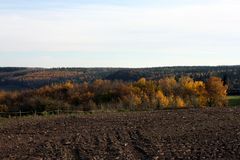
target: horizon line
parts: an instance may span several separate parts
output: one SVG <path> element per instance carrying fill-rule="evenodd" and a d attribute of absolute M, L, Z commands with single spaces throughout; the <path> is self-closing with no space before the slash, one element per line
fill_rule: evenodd
<path fill-rule="evenodd" d="M 107 66 L 103 67 L 105 66 L 99 67 L 100 66 L 92 67 L 73 66 L 75 67 L 68 66 L 64 67 L 64 66 L 51 67 L 47 67 L 31 66 L 0 66 L 0 68 L 19 68 L 36 69 L 65 69 L 69 68 L 78 69 L 99 69 L 104 68 L 121 69 L 139 69 L 162 68 L 166 68 L 183 67 L 229 67 L 240 66 L 240 64 L 235 64 L 233 65 L 178 65 L 160 66 L 144 67 L 115 67 Z"/>

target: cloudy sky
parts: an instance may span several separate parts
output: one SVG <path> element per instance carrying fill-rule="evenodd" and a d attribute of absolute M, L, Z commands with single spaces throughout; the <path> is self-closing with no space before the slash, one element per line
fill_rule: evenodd
<path fill-rule="evenodd" d="M 240 64 L 240 0 L 130 0 L 0 0 L 0 66 L 54 67 L 146 67 L 188 65 L 231 65 Z"/>

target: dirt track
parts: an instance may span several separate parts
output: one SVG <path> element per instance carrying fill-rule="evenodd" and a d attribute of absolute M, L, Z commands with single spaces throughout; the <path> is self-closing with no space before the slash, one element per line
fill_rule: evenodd
<path fill-rule="evenodd" d="M 220 159 L 240 159 L 240 109 L 195 109 L 166 111 L 130 113 L 110 113 L 76 116 L 62 116 L 51 118 L 35 118 L 30 121 L 29 119 L 17 120 L 13 120 L 7 124 L 0 127 L 0 159 L 30 159 L 34 160 L 57 159 L 130 159 Z"/>

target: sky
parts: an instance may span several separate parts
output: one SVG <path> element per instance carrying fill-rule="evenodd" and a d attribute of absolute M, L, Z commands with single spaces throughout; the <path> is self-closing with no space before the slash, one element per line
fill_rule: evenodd
<path fill-rule="evenodd" d="M 0 66 L 45 67 L 153 67 L 166 66 L 233 65 L 240 65 L 240 0 L 164 0 L 40 0 L 0 0 Z"/>

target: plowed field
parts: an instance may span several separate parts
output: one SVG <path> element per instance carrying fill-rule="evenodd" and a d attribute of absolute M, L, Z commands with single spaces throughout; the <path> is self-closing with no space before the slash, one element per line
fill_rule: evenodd
<path fill-rule="evenodd" d="M 141 159 L 187 159 L 191 160 L 196 159 L 240 159 L 240 109 L 220 108 L 209 108 L 205 109 L 161 110 L 163 111 L 149 112 L 115 113 L 97 113 L 90 115 L 78 115 L 72 116 L 68 115 L 49 117 L 42 117 L 15 119 L 10 120 L 0 125 L 0 159 L 28 159 L 37 160 L 64 159 L 68 160 L 75 159 L 107 159 L 111 160 L 116 159 L 128 160 Z"/>

